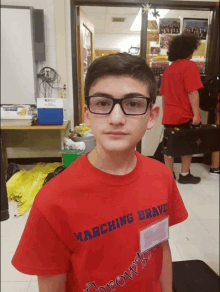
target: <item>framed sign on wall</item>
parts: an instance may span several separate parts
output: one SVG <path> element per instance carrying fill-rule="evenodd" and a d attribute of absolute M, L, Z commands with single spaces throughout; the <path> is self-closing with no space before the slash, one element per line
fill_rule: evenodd
<path fill-rule="evenodd" d="M 180 32 L 180 18 L 160 18 L 159 21 L 159 33 L 162 34 L 179 34 Z"/>
<path fill-rule="evenodd" d="M 189 34 L 193 34 L 197 36 L 202 40 L 206 40 L 208 29 L 208 19 L 198 19 L 188 18 L 184 18 L 183 21 L 183 33 Z"/>

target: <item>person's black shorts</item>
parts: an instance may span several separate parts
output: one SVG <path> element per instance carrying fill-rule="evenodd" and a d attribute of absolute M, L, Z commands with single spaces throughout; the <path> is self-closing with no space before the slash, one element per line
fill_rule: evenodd
<path fill-rule="evenodd" d="M 165 129 L 168 128 L 173 128 L 177 127 L 181 129 L 186 129 L 190 128 L 190 123 L 191 125 L 192 120 L 189 120 L 188 122 L 181 124 L 172 125 L 164 124 Z M 162 145 L 162 153 L 164 153 L 163 144 Z"/>
<path fill-rule="evenodd" d="M 193 120 L 189 120 L 188 122 L 182 124 L 172 125 L 164 124 L 164 127 L 167 128 L 172 128 L 177 127 L 181 129 L 184 129 L 189 128 L 192 121 Z"/>

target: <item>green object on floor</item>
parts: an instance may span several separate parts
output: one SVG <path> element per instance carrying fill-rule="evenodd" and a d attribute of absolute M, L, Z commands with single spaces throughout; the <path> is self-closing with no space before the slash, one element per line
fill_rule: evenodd
<path fill-rule="evenodd" d="M 66 168 L 67 167 L 76 160 L 76 159 L 85 154 L 85 151 L 81 151 L 67 150 L 62 150 L 63 158 L 63 164 Z"/>

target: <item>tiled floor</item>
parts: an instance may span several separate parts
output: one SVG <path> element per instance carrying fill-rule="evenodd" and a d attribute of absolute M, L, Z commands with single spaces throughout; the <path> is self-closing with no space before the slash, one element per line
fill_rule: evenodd
<path fill-rule="evenodd" d="M 207 263 L 213 270 L 219 274 L 219 177 L 210 176 L 208 172 L 209 168 L 207 165 L 199 164 L 191 164 L 191 174 L 200 176 L 203 180 L 197 185 L 182 185 L 177 182 L 178 187 L 188 211 L 189 215 L 188 219 L 182 223 L 170 228 L 170 243 L 173 261 L 177 261 L 195 259 L 199 259 Z M 10 214 L 10 219 L 1 223 L 1 292 L 38 292 L 37 277 L 25 275 L 17 271 L 11 264 L 11 260 L 15 251 L 24 228 L 29 212 L 23 216 L 18 218 L 14 217 L 17 207 L 15 202 L 10 202 L 9 208 Z M 173 166 L 178 178 L 181 165 L 180 164 L 176 164 Z"/>

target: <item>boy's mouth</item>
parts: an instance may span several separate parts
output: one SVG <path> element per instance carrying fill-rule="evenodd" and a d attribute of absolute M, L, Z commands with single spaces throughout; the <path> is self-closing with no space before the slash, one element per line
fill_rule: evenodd
<path fill-rule="evenodd" d="M 107 132 L 106 134 L 117 135 L 128 135 L 124 132 L 120 131 L 109 131 L 111 132 Z"/>

